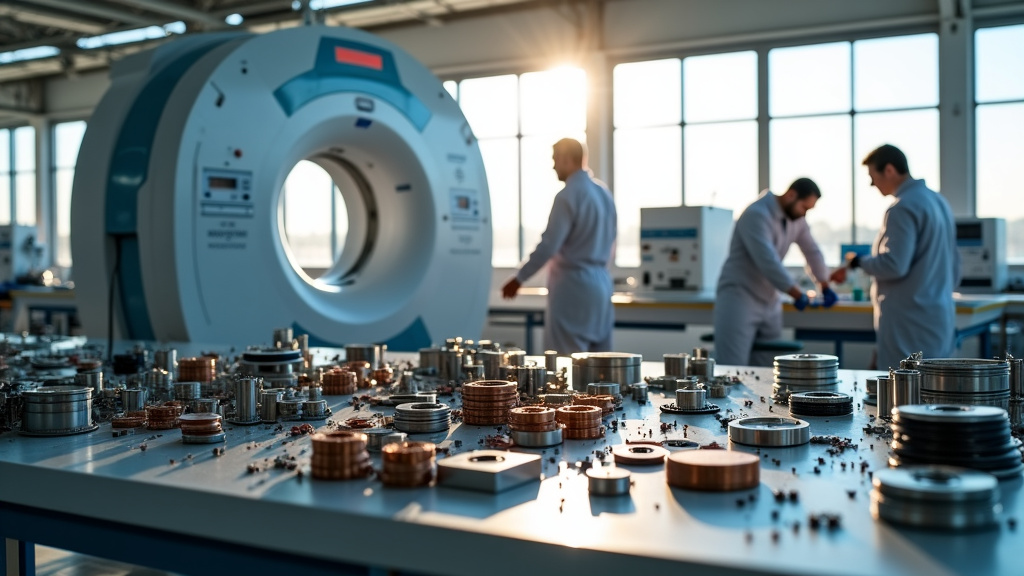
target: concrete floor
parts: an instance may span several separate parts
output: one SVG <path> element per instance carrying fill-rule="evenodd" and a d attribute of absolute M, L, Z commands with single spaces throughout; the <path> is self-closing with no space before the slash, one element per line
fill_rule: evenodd
<path fill-rule="evenodd" d="M 113 561 L 86 555 L 78 554 L 45 546 L 35 545 L 36 559 L 36 576 L 173 576 L 169 573 Z"/>

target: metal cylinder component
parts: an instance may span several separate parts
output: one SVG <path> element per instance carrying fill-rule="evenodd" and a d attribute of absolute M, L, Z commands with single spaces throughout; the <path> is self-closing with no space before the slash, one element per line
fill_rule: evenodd
<path fill-rule="evenodd" d="M 692 352 L 692 359 L 704 359 L 709 357 L 707 349 L 700 347 L 695 347 Z"/>
<path fill-rule="evenodd" d="M 509 349 L 506 353 L 506 365 L 511 366 L 522 366 L 526 365 L 526 351 L 519 349 Z"/>
<path fill-rule="evenodd" d="M 291 348 L 291 344 L 293 340 L 293 329 L 289 327 L 284 328 L 278 328 L 273 330 L 273 343 L 276 347 L 283 348 Z"/>
<path fill-rule="evenodd" d="M 46 386 L 22 393 L 24 401 L 21 429 L 21 434 L 41 436 L 56 436 L 76 434 L 94 430 L 98 427 L 92 423 L 92 411 L 93 389 L 75 386 Z"/>
<path fill-rule="evenodd" d="M 768 417 L 764 418 L 754 417 L 743 418 L 729 422 L 729 437 L 730 441 L 740 444 L 765 447 L 776 447 L 795 446 L 808 443 L 810 439 L 809 424 L 801 419 Z"/>
<path fill-rule="evenodd" d="M 596 496 L 616 496 L 628 494 L 630 490 L 631 482 L 631 473 L 627 470 L 621 468 L 606 466 L 589 468 L 586 472 L 588 479 L 589 494 Z"/>
<path fill-rule="evenodd" d="M 303 411 L 303 401 L 292 397 L 281 397 L 277 403 L 277 410 L 278 418 L 283 421 L 293 421 L 302 419 Z"/>
<path fill-rule="evenodd" d="M 664 372 L 666 376 L 683 377 L 688 375 L 688 367 L 690 355 L 686 353 L 675 353 L 673 354 L 664 354 L 663 358 L 664 362 Z"/>
<path fill-rule="evenodd" d="M 393 430 L 386 428 L 370 428 L 358 430 L 366 436 L 367 440 L 367 449 L 372 452 L 379 452 L 383 446 L 384 441 L 387 436 L 393 434 Z"/>
<path fill-rule="evenodd" d="M 158 349 L 154 351 L 154 359 L 153 366 L 156 368 L 163 369 L 173 376 L 176 376 L 178 367 L 177 350 L 172 348 L 166 348 L 162 349 Z"/>
<path fill-rule="evenodd" d="M 853 398 L 849 394 L 837 392 L 801 392 L 791 394 L 789 398 L 790 411 L 792 415 L 811 416 L 839 416 L 851 414 L 853 410 Z"/>
<path fill-rule="evenodd" d="M 323 390 L 321 386 L 318 386 L 312 383 L 308 388 L 308 396 L 309 400 L 314 401 L 322 399 Z"/>
<path fill-rule="evenodd" d="M 188 403 L 193 400 L 200 398 L 201 394 L 201 386 L 199 382 L 177 382 L 173 384 L 173 399 L 184 403 Z"/>
<path fill-rule="evenodd" d="M 619 383 L 622 392 L 628 392 L 634 383 L 643 381 L 641 374 L 642 355 L 638 354 L 611 352 L 597 352 L 593 353 L 577 353 L 572 355 L 572 386 L 574 390 L 581 391 L 585 390 L 586 384 L 594 382 Z"/>
<path fill-rule="evenodd" d="M 257 395 L 262 383 L 262 379 L 255 377 L 247 376 L 238 378 L 235 382 L 234 388 L 235 398 L 235 416 L 230 422 L 241 425 L 260 423 L 260 415 L 258 409 Z"/>
<path fill-rule="evenodd" d="M 396 443 L 400 444 L 406 442 L 408 438 L 407 434 L 403 432 L 392 432 L 385 436 L 382 442 L 382 448 L 387 445 Z"/>
<path fill-rule="evenodd" d="M 756 488 L 760 482 L 760 458 L 753 454 L 728 450 L 685 450 L 672 453 L 666 463 L 666 481 L 671 486 L 691 490 L 716 491 L 732 491 Z"/>
<path fill-rule="evenodd" d="M 267 423 L 273 423 L 277 421 L 278 415 L 278 401 L 283 397 L 283 391 L 279 389 L 266 389 L 261 392 L 260 397 L 260 421 Z"/>
<path fill-rule="evenodd" d="M 172 380 L 170 373 L 164 369 L 155 368 L 142 373 L 142 386 L 156 394 L 166 394 L 169 390 Z"/>
<path fill-rule="evenodd" d="M 507 353 L 496 350 L 479 350 L 476 354 L 476 361 L 484 366 L 484 379 L 491 380 L 495 380 L 502 379 L 505 375 L 503 367 L 507 365 Z"/>
<path fill-rule="evenodd" d="M 194 413 L 218 413 L 219 400 L 215 398 L 199 398 L 194 400 L 190 404 L 190 410 Z"/>
<path fill-rule="evenodd" d="M 1024 359 L 1014 358 L 1008 356 L 1007 360 L 1010 370 L 1009 374 L 1011 398 L 1020 398 L 1024 397 L 1024 372 L 1021 367 L 1024 367 Z"/>
<path fill-rule="evenodd" d="M 431 347 L 429 348 L 421 348 L 419 351 L 419 367 L 422 369 L 433 369 L 439 373 L 441 360 L 440 361 L 441 348 Z"/>
<path fill-rule="evenodd" d="M 878 470 L 873 474 L 870 511 L 874 518 L 894 523 L 932 529 L 959 530 L 970 530 L 996 525 L 1002 508 L 999 502 L 998 480 L 990 474 L 948 466 L 931 465 Z"/>
<path fill-rule="evenodd" d="M 394 424 L 396 429 L 409 433 L 428 433 L 439 432 L 449 429 L 451 425 L 451 410 L 447 405 L 436 403 L 410 403 L 400 405 L 395 408 Z"/>
<path fill-rule="evenodd" d="M 676 407 L 683 410 L 698 410 L 703 409 L 706 403 L 706 389 L 702 387 L 691 389 L 677 389 L 675 393 L 676 397 Z"/>
<path fill-rule="evenodd" d="M 288 349 L 249 347 L 242 354 L 239 364 L 239 370 L 241 374 L 260 378 L 269 384 L 280 386 L 294 385 L 297 381 L 297 373 L 301 371 L 305 361 L 300 351 Z"/>
<path fill-rule="evenodd" d="M 712 358 L 698 358 L 694 357 L 689 360 L 689 375 L 697 377 L 703 382 L 708 382 L 714 378 L 715 368 L 715 360 Z"/>
<path fill-rule="evenodd" d="M 545 367 L 547 371 L 552 372 L 557 372 L 558 368 L 558 352 L 554 350 L 547 350 L 544 352 L 545 362 Z"/>
<path fill-rule="evenodd" d="M 464 352 L 460 349 L 443 349 L 440 353 L 440 364 L 438 376 L 443 380 L 452 381 L 460 381 L 463 373 L 462 370 L 464 363 Z"/>
<path fill-rule="evenodd" d="M 989 405 L 1007 409 L 1011 393 L 1011 364 L 1007 361 L 982 359 L 939 358 L 918 360 L 918 369 L 921 373 L 920 396 L 922 402 L 930 404 L 954 404 Z"/>
<path fill-rule="evenodd" d="M 368 345 L 360 344 L 345 345 L 346 357 L 346 362 L 361 361 L 369 362 L 371 370 L 375 370 L 381 368 L 384 362 L 384 354 L 386 346 L 379 344 Z"/>
<path fill-rule="evenodd" d="M 535 398 L 541 394 L 544 394 L 547 381 L 547 368 L 530 363 L 530 365 L 513 367 L 511 371 L 516 381 L 518 390 L 521 395 L 531 398 Z"/>
<path fill-rule="evenodd" d="M 635 401 L 641 404 L 646 404 L 648 401 L 648 392 L 649 388 L 647 383 L 641 382 L 633 385 L 632 390 L 632 396 Z"/>
<path fill-rule="evenodd" d="M 321 420 L 326 418 L 328 414 L 327 404 L 325 400 L 307 400 L 302 403 L 302 420 Z"/>
<path fill-rule="evenodd" d="M 103 391 L 104 383 L 102 371 L 95 371 L 93 372 L 79 372 L 75 374 L 74 381 L 76 386 L 90 388 L 97 394 Z"/>
<path fill-rule="evenodd" d="M 595 382 L 593 383 L 587 383 L 586 388 L 586 393 L 590 395 L 609 395 L 616 396 L 620 395 L 620 386 L 618 383 L 600 382 Z"/>
<path fill-rule="evenodd" d="M 877 385 L 877 416 L 880 418 L 890 418 L 892 410 L 894 406 L 894 392 L 892 379 L 887 375 L 880 375 L 876 377 Z"/>
<path fill-rule="evenodd" d="M 463 373 L 462 381 L 473 381 L 485 379 L 485 375 L 486 373 L 484 365 L 480 364 L 467 364 L 462 367 Z"/>
<path fill-rule="evenodd" d="M 512 440 L 516 445 L 524 447 L 539 448 L 558 445 L 563 443 L 563 428 L 557 426 L 554 430 L 536 431 L 512 430 L 510 433 Z"/>
<path fill-rule="evenodd" d="M 917 370 L 909 370 L 900 369 L 891 371 L 890 376 L 892 381 L 893 395 L 893 406 L 900 406 L 921 403 L 921 373 Z"/>
<path fill-rule="evenodd" d="M 128 388 L 121 390 L 121 400 L 124 411 L 139 411 L 144 409 L 147 393 L 146 395 L 146 390 L 137 388 Z"/>

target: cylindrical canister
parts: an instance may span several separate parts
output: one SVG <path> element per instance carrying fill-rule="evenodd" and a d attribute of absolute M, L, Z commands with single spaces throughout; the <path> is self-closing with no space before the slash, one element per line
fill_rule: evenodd
<path fill-rule="evenodd" d="M 554 350 L 547 350 L 544 352 L 545 362 L 545 367 L 547 371 L 552 372 L 557 372 L 558 368 L 557 364 L 558 362 L 558 352 Z"/>
<path fill-rule="evenodd" d="M 688 367 L 690 356 L 686 353 L 679 353 L 677 354 L 664 354 L 664 367 L 666 376 L 684 377 L 688 375 Z"/>
<path fill-rule="evenodd" d="M 699 410 L 704 408 L 706 401 L 706 389 L 702 387 L 698 387 L 693 389 L 676 389 L 676 407 L 683 410 Z"/>
<path fill-rule="evenodd" d="M 79 372 L 75 374 L 75 383 L 77 386 L 91 388 L 95 394 L 102 392 L 104 387 L 103 374 L 101 371 L 94 371 L 92 372 Z"/>
<path fill-rule="evenodd" d="M 891 418 L 891 412 L 893 407 L 894 395 L 892 379 L 887 375 L 880 375 L 876 377 L 877 383 L 877 416 L 880 418 Z"/>
<path fill-rule="evenodd" d="M 364 361 L 370 363 L 371 369 L 374 370 L 381 368 L 384 361 L 384 346 L 380 344 L 369 345 L 357 344 L 345 345 L 347 362 L 360 361 Z"/>
<path fill-rule="evenodd" d="M 476 361 L 484 366 L 484 379 L 493 380 L 502 379 L 505 375 L 503 368 L 507 363 L 507 353 L 495 350 L 478 350 L 476 354 Z"/>
<path fill-rule="evenodd" d="M 1007 361 L 1010 366 L 1010 386 L 1011 398 L 1019 398 L 1024 397 L 1024 372 L 1022 372 L 1022 366 L 1024 366 L 1024 359 L 1007 357 Z"/>
<path fill-rule="evenodd" d="M 890 377 L 892 382 L 893 398 L 893 406 L 896 407 L 906 405 L 921 404 L 921 373 L 917 370 L 910 370 L 898 369 L 890 372 Z"/>
<path fill-rule="evenodd" d="M 258 406 L 257 395 L 263 379 L 256 377 L 240 377 L 235 383 L 235 417 L 233 422 L 238 423 L 251 423 L 260 421 L 260 415 L 258 411 Z"/>
<path fill-rule="evenodd" d="M 121 390 L 121 400 L 124 411 L 139 411 L 144 409 L 146 398 L 146 390 L 138 388 L 129 388 Z"/>

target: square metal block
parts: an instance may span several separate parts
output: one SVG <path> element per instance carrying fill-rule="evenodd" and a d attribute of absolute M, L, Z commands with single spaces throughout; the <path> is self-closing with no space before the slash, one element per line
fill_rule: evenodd
<path fill-rule="evenodd" d="M 439 485 L 449 487 L 495 493 L 502 492 L 530 482 L 539 480 L 541 473 L 541 458 L 537 455 L 494 450 L 478 450 L 448 457 L 437 461 Z"/>

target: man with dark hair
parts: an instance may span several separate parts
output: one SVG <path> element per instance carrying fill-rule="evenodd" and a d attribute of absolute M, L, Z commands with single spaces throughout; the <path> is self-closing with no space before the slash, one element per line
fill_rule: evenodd
<path fill-rule="evenodd" d="M 898 368 L 900 360 L 915 352 L 922 352 L 926 358 L 951 357 L 955 347 L 955 309 L 952 292 L 959 281 L 960 263 L 956 243 L 955 221 L 950 206 L 942 196 L 928 188 L 923 180 L 911 178 L 905 154 L 896 147 L 886 144 L 874 150 L 864 159 L 872 184 L 885 196 L 895 197 L 887 211 L 869 256 L 848 255 L 848 266 L 833 271 L 832 282 L 845 282 L 847 269 L 861 268 L 874 278 L 871 293 L 874 310 L 878 369 Z"/>
<path fill-rule="evenodd" d="M 614 321 L 614 309 L 611 300 L 613 285 L 608 267 L 617 231 L 616 209 L 610 192 L 602 182 L 593 178 L 586 166 L 585 150 L 580 142 L 566 137 L 553 145 L 554 168 L 558 178 L 565 186 L 555 197 L 547 225 L 540 242 L 516 275 L 503 286 L 502 291 L 506 299 L 514 298 L 522 284 L 550 260 L 547 281 L 548 290 L 544 329 L 545 347 L 566 354 L 581 352 L 611 350 Z"/>
<path fill-rule="evenodd" d="M 783 264 L 783 259 L 793 243 L 797 244 L 804 255 L 809 273 L 820 283 L 824 306 L 829 307 L 835 303 L 837 296 L 828 286 L 828 272 L 821 251 L 811 235 L 805 216 L 806 212 L 814 207 L 821 195 L 817 185 L 808 178 L 799 178 L 780 196 L 766 190 L 743 211 L 735 225 L 728 256 L 719 278 L 714 309 L 715 359 L 719 364 L 740 365 L 770 365 L 774 354 L 755 354 L 752 350 L 754 341 L 780 339 L 782 330 L 782 313 L 779 292 L 786 292 L 792 299 L 796 308 L 802 311 L 809 303 L 808 297 L 793 280 Z"/>

